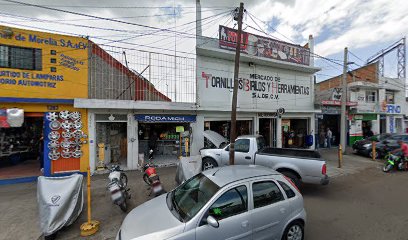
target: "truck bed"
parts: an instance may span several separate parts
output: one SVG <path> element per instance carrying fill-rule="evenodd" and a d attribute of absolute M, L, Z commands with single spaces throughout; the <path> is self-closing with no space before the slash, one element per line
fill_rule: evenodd
<path fill-rule="evenodd" d="M 308 150 L 297 149 L 283 148 L 264 148 L 258 152 L 258 154 L 271 155 L 276 155 L 293 157 L 300 158 L 317 160 L 321 160 L 323 161 L 319 152 L 318 151 Z"/>

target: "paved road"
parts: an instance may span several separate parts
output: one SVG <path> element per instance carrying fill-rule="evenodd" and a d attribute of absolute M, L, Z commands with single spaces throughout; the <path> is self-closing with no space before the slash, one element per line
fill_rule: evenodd
<path fill-rule="evenodd" d="M 340 177 L 335 179 L 326 187 L 321 187 L 309 186 L 305 187 L 303 192 L 308 218 L 308 224 L 306 228 L 306 239 L 317 240 L 325 240 L 330 239 L 343 240 L 351 240 L 355 239 L 364 240 L 383 240 L 387 239 L 398 240 L 408 240 L 408 172 L 398 172 L 385 174 L 379 168 L 372 168 L 358 174 L 356 174 Z"/>
<path fill-rule="evenodd" d="M 366 171 L 340 176 L 332 180 L 328 186 L 305 186 L 303 190 L 305 205 L 308 215 L 308 223 L 306 229 L 306 240 L 330 239 L 341 240 L 365 239 L 376 240 L 390 239 L 395 240 L 408 240 L 408 234 L 408 172 L 400 172 L 385 174 L 375 165 L 370 165 Z M 0 186 L 0 240 L 7 239 L 38 239 L 40 235 L 36 199 L 36 187 L 35 183 Z M 120 211 L 119 207 L 112 205 L 106 189 L 106 175 L 92 176 L 93 215 L 95 219 L 101 221 L 101 228 L 97 235 L 87 239 L 113 239 L 125 215 Z M 132 208 L 141 204 L 147 199 L 147 192 L 146 187 L 143 183 L 140 172 L 128 172 L 130 187 L 133 193 L 131 201 Z M 86 214 L 82 214 L 75 224 L 60 233 L 58 239 L 79 239 L 79 227 L 86 219 Z M 166 189 L 171 189 L 175 186 L 174 179 L 175 168 L 163 168 L 158 170 Z"/>

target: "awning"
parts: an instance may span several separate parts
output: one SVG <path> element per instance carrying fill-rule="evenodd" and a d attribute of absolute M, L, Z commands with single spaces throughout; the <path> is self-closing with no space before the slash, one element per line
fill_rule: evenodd
<path fill-rule="evenodd" d="M 149 114 L 147 115 L 135 115 L 135 119 L 140 122 L 176 122 L 174 123 L 181 122 L 196 122 L 196 116 L 194 115 L 153 115 Z"/>

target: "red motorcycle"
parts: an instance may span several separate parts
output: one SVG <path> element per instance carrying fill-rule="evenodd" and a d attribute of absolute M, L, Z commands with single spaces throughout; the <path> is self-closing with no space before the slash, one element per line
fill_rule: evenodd
<path fill-rule="evenodd" d="M 154 164 L 152 162 L 153 156 L 153 152 L 152 148 L 149 152 L 149 159 L 147 163 L 143 166 L 143 170 L 144 174 L 143 175 L 143 179 L 146 184 L 150 186 L 150 190 L 149 196 L 153 193 L 155 197 L 160 195 L 166 192 L 162 186 L 159 176 L 156 171 Z"/>

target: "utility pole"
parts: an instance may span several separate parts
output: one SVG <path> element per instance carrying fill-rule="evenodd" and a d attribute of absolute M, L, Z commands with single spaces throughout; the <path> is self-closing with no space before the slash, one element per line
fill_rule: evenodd
<path fill-rule="evenodd" d="M 230 165 L 234 165 L 235 155 L 235 149 L 234 144 L 235 146 L 236 132 L 236 112 L 237 104 L 238 84 L 239 66 L 240 56 L 241 42 L 242 24 L 244 7 L 244 3 L 241 2 L 240 5 L 238 12 L 238 16 L 233 17 L 238 23 L 237 39 L 236 48 L 235 60 L 234 77 L 233 98 L 232 100 L 231 123 L 230 135 L 229 162 Z"/>
<path fill-rule="evenodd" d="M 346 147 L 346 131 L 349 129 L 346 129 L 346 106 L 347 96 L 346 92 L 347 84 L 347 80 L 348 54 L 348 49 L 349 48 L 345 47 L 344 52 L 344 63 L 343 67 L 342 86 L 341 109 L 341 113 L 340 132 L 340 142 L 342 147 L 342 151 L 344 154 Z"/>

